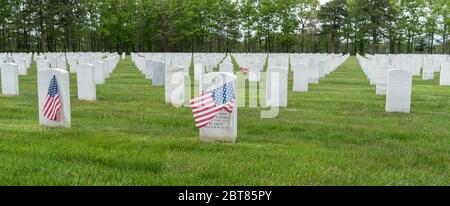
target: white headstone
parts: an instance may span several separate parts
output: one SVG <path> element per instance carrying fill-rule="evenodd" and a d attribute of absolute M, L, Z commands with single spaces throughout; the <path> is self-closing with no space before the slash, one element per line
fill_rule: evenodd
<path fill-rule="evenodd" d="M 252 71 L 250 70 L 248 74 L 248 80 L 251 82 L 258 82 L 260 80 L 260 76 L 261 72 L 257 71 Z"/>
<path fill-rule="evenodd" d="M 165 67 L 164 63 L 160 62 L 154 62 L 152 81 L 152 85 L 155 86 L 163 86 L 165 82 Z"/>
<path fill-rule="evenodd" d="M 326 65 L 325 61 L 320 61 L 318 62 L 319 74 L 319 78 L 325 77 L 326 75 Z"/>
<path fill-rule="evenodd" d="M 71 74 L 72 73 L 76 73 L 77 69 L 79 65 L 79 58 L 74 58 L 71 63 L 69 69 Z"/>
<path fill-rule="evenodd" d="M 210 63 L 206 63 L 205 67 L 206 65 L 205 71 L 209 73 L 209 72 L 213 72 L 214 67 L 213 67 L 211 63 L 209 62 Z"/>
<path fill-rule="evenodd" d="M 222 61 L 228 63 L 232 63 L 232 60 L 230 55 L 229 55 Z"/>
<path fill-rule="evenodd" d="M 185 76 L 186 76 L 184 68 L 180 66 L 174 65 L 170 65 L 172 66 L 168 66 L 166 71 L 165 78 L 165 103 L 170 104 L 171 104 L 177 107 L 182 106 L 184 102 L 185 92 L 184 88 L 185 80 Z"/>
<path fill-rule="evenodd" d="M 441 68 L 440 66 L 441 66 L 440 62 L 438 61 L 433 61 L 432 65 L 434 66 L 432 66 L 435 72 L 440 72 Z"/>
<path fill-rule="evenodd" d="M 0 64 L 1 70 L 2 95 L 19 95 L 19 88 L 18 69 L 18 65 L 16 64 L 10 63 Z"/>
<path fill-rule="evenodd" d="M 46 59 L 48 59 L 50 63 L 50 67 L 53 68 L 57 68 L 57 58 L 54 56 L 50 56 Z"/>
<path fill-rule="evenodd" d="M 308 73 L 308 82 L 314 84 L 320 83 L 319 82 L 319 76 L 320 78 L 319 70 L 319 66 L 317 61 L 312 59 L 311 59 L 308 65 L 309 66 Z"/>
<path fill-rule="evenodd" d="M 84 64 L 80 65 L 77 71 L 77 79 L 78 95 L 78 100 L 95 101 L 96 99 L 96 92 L 95 73 L 95 69 L 94 65 L 90 64 Z"/>
<path fill-rule="evenodd" d="M 287 107 L 288 103 L 287 97 L 288 91 L 287 93 L 288 87 L 288 71 L 286 68 L 280 67 L 272 67 L 274 68 L 269 68 L 266 74 L 266 87 L 267 85 L 266 92 L 266 106 L 277 107 Z"/>
<path fill-rule="evenodd" d="M 27 75 L 27 60 L 23 58 L 17 58 L 16 57 L 15 62 L 18 66 L 18 71 L 19 75 Z"/>
<path fill-rule="evenodd" d="M 222 62 L 219 66 L 219 71 L 222 72 L 226 72 L 232 74 L 234 73 L 234 68 L 233 64 L 225 62 L 223 64 Z"/>
<path fill-rule="evenodd" d="M 71 124 L 70 100 L 69 73 L 63 69 L 48 69 L 38 72 L 38 90 L 39 112 L 39 122 L 41 126 L 61 127 L 70 128 Z M 46 99 L 48 92 L 50 81 L 54 76 L 56 77 L 58 93 L 60 97 L 61 103 L 61 112 L 58 116 L 58 120 L 54 121 L 47 118 L 43 115 L 43 110 Z"/>
<path fill-rule="evenodd" d="M 370 61 L 369 64 L 370 71 L 369 69 L 369 75 L 370 85 L 376 85 L 377 78 L 378 72 L 379 66 L 378 68 L 379 63 L 374 61 Z"/>
<path fill-rule="evenodd" d="M 386 93 L 387 75 L 388 71 L 391 70 L 392 70 L 392 66 L 388 65 L 381 65 L 377 70 L 376 88 L 376 95 L 385 95 Z"/>
<path fill-rule="evenodd" d="M 249 69 L 249 73 L 248 80 L 251 82 L 256 82 L 260 81 L 260 73 L 262 69 L 261 63 L 257 62 L 253 62 L 248 64 L 250 65 L 246 68 Z"/>
<path fill-rule="evenodd" d="M 196 63 L 195 65 L 194 63 L 194 80 L 201 80 L 202 76 L 205 72 L 205 67 L 204 65 L 200 63 Z"/>
<path fill-rule="evenodd" d="M 155 62 L 151 60 L 144 60 L 144 70 L 142 71 L 145 75 L 145 78 L 148 79 L 152 79 L 153 75 L 153 70 L 155 66 Z"/>
<path fill-rule="evenodd" d="M 450 86 L 450 63 L 443 63 L 442 65 L 441 63 L 441 68 L 440 81 L 440 85 L 443 86 Z"/>
<path fill-rule="evenodd" d="M 106 78 L 109 78 L 112 72 L 112 63 L 110 59 L 107 58 L 102 60 L 105 64 L 104 71 L 105 71 L 104 73 Z"/>
<path fill-rule="evenodd" d="M 57 59 L 57 68 L 58 68 L 62 69 L 67 70 L 67 63 L 65 58 L 64 57 L 60 57 L 58 58 Z"/>
<path fill-rule="evenodd" d="M 433 63 L 431 62 L 424 62 L 423 67 L 422 81 L 423 80 L 433 80 L 434 78 L 434 72 L 435 72 L 433 67 Z"/>
<path fill-rule="evenodd" d="M 412 73 L 407 70 L 399 70 L 390 70 L 388 73 L 387 81 L 386 104 L 386 112 L 400 112 L 409 113 L 410 111 L 411 98 L 412 86 Z"/>
<path fill-rule="evenodd" d="M 122 54 L 122 59 L 123 61 L 126 57 L 126 55 L 124 51 Z"/>
<path fill-rule="evenodd" d="M 200 140 L 209 142 L 214 141 L 227 142 L 236 143 L 237 133 L 237 106 L 235 106 L 230 114 L 226 110 L 222 110 L 217 114 L 215 118 L 210 121 L 208 125 L 200 129 Z M 226 83 L 232 82 L 234 91 L 236 96 L 237 86 L 237 78 L 232 74 L 225 72 L 212 72 L 204 75 L 202 81 L 202 88 L 205 88 L 205 90 L 211 90 Z M 235 105 L 238 105 L 237 98 L 235 101 Z"/>
<path fill-rule="evenodd" d="M 411 59 L 409 63 L 409 67 L 412 72 L 414 76 L 420 76 L 421 69 L 422 63 L 422 61 L 420 59 L 414 58 L 412 59 Z"/>
<path fill-rule="evenodd" d="M 294 71 L 293 84 L 293 91 L 300 92 L 307 92 L 308 90 L 308 65 L 304 64 L 294 64 L 296 65 L 292 65 L 292 70 Z"/>
<path fill-rule="evenodd" d="M 37 66 L 37 70 L 38 72 L 43 70 L 48 69 L 50 68 L 50 64 L 49 61 L 42 58 L 38 58 L 36 62 Z"/>
<path fill-rule="evenodd" d="M 105 75 L 106 65 L 101 61 L 97 61 L 94 63 L 95 73 L 95 83 L 98 84 L 104 84 L 105 82 Z"/>

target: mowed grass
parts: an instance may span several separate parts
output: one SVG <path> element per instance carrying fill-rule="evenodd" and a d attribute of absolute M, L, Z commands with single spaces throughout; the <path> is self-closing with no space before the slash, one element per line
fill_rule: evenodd
<path fill-rule="evenodd" d="M 375 96 L 375 87 L 370 85 L 357 64 L 356 58 L 352 57 L 335 72 L 320 80 L 320 84 L 310 85 L 308 93 L 289 92 L 289 107 L 281 109 L 277 119 L 260 119 L 260 108 L 238 108 L 238 144 L 200 143 L 189 108 L 175 108 L 164 103 L 164 87 L 152 87 L 150 80 L 144 80 L 128 57 L 119 63 L 118 67 L 104 85 L 97 86 L 97 102 L 77 101 L 76 75 L 71 74 L 72 129 L 39 127 L 38 120 L 36 69 L 34 65 L 27 76 L 20 76 L 20 97 L 0 96 L 0 185 L 450 185 L 450 88 L 438 86 L 438 80 L 424 81 L 414 77 L 411 114 L 385 114 L 385 97 Z M 292 90 L 292 74 L 288 88 Z"/>

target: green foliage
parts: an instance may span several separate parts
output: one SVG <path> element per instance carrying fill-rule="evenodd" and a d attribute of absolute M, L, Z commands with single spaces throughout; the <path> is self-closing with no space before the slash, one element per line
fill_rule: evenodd
<path fill-rule="evenodd" d="M 414 46 L 419 39 L 425 38 L 429 46 L 427 51 L 432 54 L 439 47 L 439 52 L 450 52 L 448 40 L 449 16 L 448 0 L 333 0 L 319 7 L 319 0 L 101 0 L 2 0 L 0 4 L 0 51 L 6 52 L 35 51 L 108 51 L 129 52 L 133 51 L 152 52 L 328 52 L 377 53 L 379 47 L 389 45 L 389 53 L 415 53 Z"/>
<path fill-rule="evenodd" d="M 338 52 L 336 45 L 336 38 L 339 38 L 341 35 L 341 28 L 345 25 L 345 21 L 348 17 L 348 11 L 347 4 L 346 0 L 335 0 L 329 2 L 322 6 L 318 14 L 318 18 L 319 18 L 322 24 L 322 29 L 325 34 L 329 34 L 331 36 L 330 40 L 331 48 L 331 52 Z"/>

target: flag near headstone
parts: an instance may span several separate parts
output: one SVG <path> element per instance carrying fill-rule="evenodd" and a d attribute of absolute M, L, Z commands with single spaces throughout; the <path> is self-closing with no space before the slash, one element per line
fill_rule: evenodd
<path fill-rule="evenodd" d="M 231 81 L 222 85 L 210 91 L 207 91 L 196 97 L 191 100 L 191 105 L 194 118 L 195 122 L 197 128 L 201 128 L 207 126 L 212 119 L 224 108 L 230 114 L 235 106 L 235 96 L 233 86 Z"/>
<path fill-rule="evenodd" d="M 56 76 L 54 75 L 50 81 L 48 90 L 47 95 L 43 109 L 43 115 L 50 120 L 57 121 L 59 118 L 61 110 L 61 101 L 60 97 L 58 93 L 58 88 L 56 80 Z"/>

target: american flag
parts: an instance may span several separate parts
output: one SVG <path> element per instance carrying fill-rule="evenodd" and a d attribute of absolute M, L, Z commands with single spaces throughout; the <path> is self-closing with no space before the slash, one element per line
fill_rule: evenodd
<path fill-rule="evenodd" d="M 210 91 L 207 91 L 196 97 L 191 100 L 191 105 L 194 118 L 195 122 L 197 128 L 201 128 L 207 126 L 212 119 L 224 108 L 230 114 L 235 106 L 235 96 L 233 86 L 233 82 L 229 82 L 222 85 Z"/>
<path fill-rule="evenodd" d="M 50 81 L 49 87 L 47 95 L 43 109 L 43 115 L 50 120 L 57 121 L 60 114 L 61 108 L 61 101 L 60 97 L 58 93 L 58 88 L 55 75 L 54 75 Z"/>

